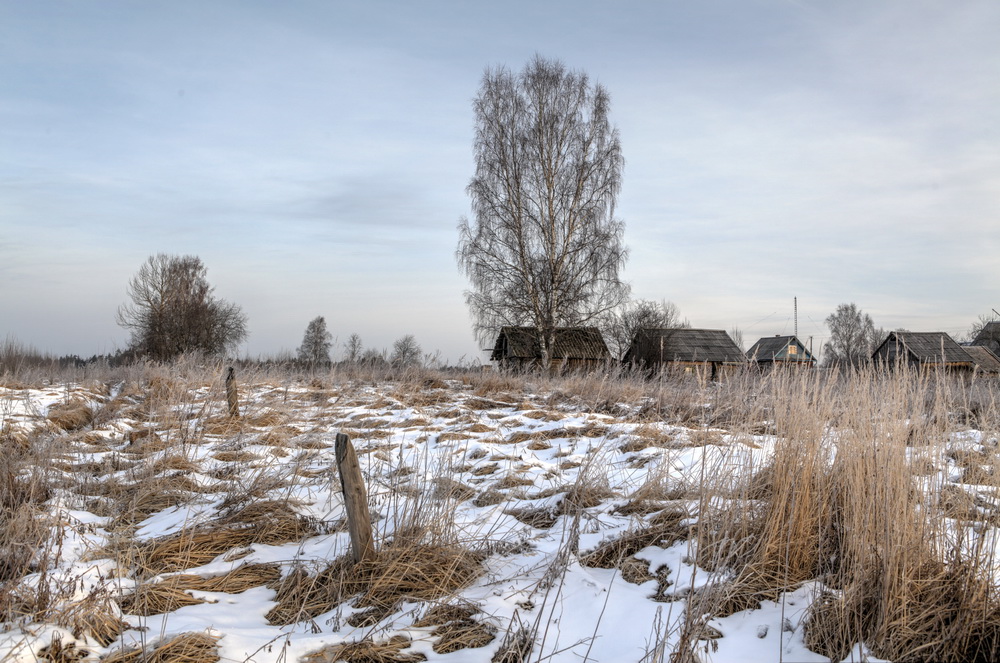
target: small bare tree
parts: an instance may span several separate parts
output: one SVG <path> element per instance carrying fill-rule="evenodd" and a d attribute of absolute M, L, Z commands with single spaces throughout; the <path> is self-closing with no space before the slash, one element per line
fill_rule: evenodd
<path fill-rule="evenodd" d="M 673 302 L 662 300 L 658 302 L 651 300 L 632 300 L 608 314 L 603 330 L 611 352 L 620 359 L 630 346 L 638 330 L 643 329 L 684 328 L 690 327 L 690 323 L 681 317 L 679 309 Z"/>
<path fill-rule="evenodd" d="M 979 334 L 987 324 L 996 321 L 997 317 L 994 315 L 980 314 L 976 320 L 971 325 L 964 338 L 965 341 L 971 343 Z"/>
<path fill-rule="evenodd" d="M 207 271 L 199 257 L 158 254 L 149 258 L 130 281 L 127 290 L 130 301 L 118 308 L 117 323 L 131 332 L 130 349 L 139 355 L 166 362 L 186 352 L 200 352 L 211 355 L 223 355 L 242 342 L 247 335 L 247 318 L 238 305 L 215 298 L 206 277 Z"/>
<path fill-rule="evenodd" d="M 328 332 L 324 316 L 319 316 L 308 323 L 301 346 L 297 350 L 298 361 L 312 368 L 331 364 L 330 350 L 332 346 L 332 335 Z"/>
<path fill-rule="evenodd" d="M 359 362 L 362 356 L 363 350 L 362 338 L 356 333 L 352 333 L 345 344 L 345 355 L 344 360 L 348 363 L 353 364 Z"/>
<path fill-rule="evenodd" d="M 392 354 L 390 360 L 393 367 L 408 367 L 420 365 L 422 356 L 422 351 L 413 335 L 405 335 L 394 342 Z"/>
<path fill-rule="evenodd" d="M 729 336 L 733 341 L 740 349 L 741 351 L 746 352 L 746 347 L 744 343 L 744 338 L 742 330 L 738 326 L 734 325 L 729 332 Z"/>
<path fill-rule="evenodd" d="M 613 217 L 624 165 L 618 133 L 609 120 L 610 99 L 604 87 L 590 83 L 585 73 L 568 71 L 562 63 L 535 56 L 517 76 L 503 66 L 486 70 L 474 105 L 476 132 L 474 146 L 476 171 L 468 187 L 474 219 L 461 219 L 457 261 L 473 286 L 465 294 L 480 342 L 488 343 L 502 325 L 526 325 L 538 328 L 543 366 L 549 366 L 557 327 L 587 324 L 621 304 L 628 296 L 628 286 L 618 277 L 629 253 L 623 243 L 624 223 Z"/>

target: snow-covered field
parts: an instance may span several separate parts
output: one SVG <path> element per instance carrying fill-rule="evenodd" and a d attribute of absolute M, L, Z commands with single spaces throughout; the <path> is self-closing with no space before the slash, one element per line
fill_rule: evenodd
<path fill-rule="evenodd" d="M 699 523 L 709 509 L 731 513 L 754 505 L 731 503 L 768 466 L 780 438 L 769 420 L 734 431 L 704 422 L 658 420 L 642 400 L 602 403 L 558 393 L 441 379 L 378 382 L 263 380 L 241 385 L 242 417 L 230 420 L 219 381 L 191 381 L 161 376 L 142 384 L 64 384 L 0 389 L 0 438 L 7 450 L 8 481 L 45 487 L 34 505 L 6 504 L 4 549 L 10 551 L 23 506 L 48 534 L 38 540 L 21 575 L 10 562 L 0 584 L 0 661 L 144 660 L 173 661 L 601 661 L 718 661 L 829 661 L 830 657 L 809 650 L 805 633 L 811 605 L 824 589 L 821 578 L 795 580 L 748 609 L 721 616 L 701 612 L 708 603 L 693 600 L 730 581 L 736 571 L 717 564 L 701 567 Z M 995 508 L 996 488 L 962 484 L 963 454 L 982 454 L 997 441 L 980 430 L 955 425 L 946 438 L 905 452 L 925 465 L 925 490 L 956 489 L 985 513 Z M 350 435 L 366 478 L 378 554 L 370 569 L 354 568 L 333 447 L 337 432 Z M 856 642 L 845 660 L 879 660 Z M 691 384 L 711 398 L 712 386 Z"/>

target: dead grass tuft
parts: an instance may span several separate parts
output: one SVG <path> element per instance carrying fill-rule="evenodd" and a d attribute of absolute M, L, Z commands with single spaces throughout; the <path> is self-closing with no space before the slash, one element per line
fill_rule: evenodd
<path fill-rule="evenodd" d="M 581 557 L 580 563 L 585 566 L 600 568 L 622 568 L 628 559 L 644 548 L 651 546 L 668 547 L 674 543 L 688 538 L 690 534 L 690 527 L 684 523 L 690 515 L 684 510 L 671 510 L 662 512 L 651 518 L 648 525 L 627 533 L 620 537 L 600 544 L 597 548 Z"/>
<path fill-rule="evenodd" d="M 285 625 L 313 617 L 328 611 L 354 596 L 357 607 L 380 607 L 393 606 L 403 599 L 418 600 L 436 600 L 467 586 L 481 574 L 482 555 L 454 546 L 389 544 L 378 552 L 374 559 L 360 564 L 353 564 L 348 557 L 340 557 L 316 576 L 311 576 L 300 567 L 282 580 L 271 585 L 277 592 L 277 604 L 266 616 L 272 624 Z"/>
<path fill-rule="evenodd" d="M 54 623 L 70 629 L 76 638 L 90 637 L 97 641 L 101 646 L 106 647 L 119 638 L 123 632 L 131 626 L 120 618 L 114 609 L 112 599 L 101 593 L 93 592 L 81 601 L 72 602 L 59 608 L 53 618 Z"/>
<path fill-rule="evenodd" d="M 86 401 L 74 398 L 62 403 L 56 404 L 49 409 L 47 419 L 57 428 L 68 432 L 82 429 L 94 420 L 94 410 Z"/>
<path fill-rule="evenodd" d="M 446 654 L 464 649 L 479 648 L 489 645 L 496 637 L 496 629 L 490 625 L 468 619 L 446 623 L 436 628 L 431 634 L 439 639 L 431 646 L 437 654 Z"/>
<path fill-rule="evenodd" d="M 160 642 L 145 649 L 138 648 L 117 650 L 101 659 L 102 663 L 215 663 L 220 660 L 217 643 L 220 638 L 202 633 L 185 633 Z"/>
<path fill-rule="evenodd" d="M 386 641 L 376 643 L 371 640 L 365 640 L 349 643 L 339 643 L 308 654 L 302 658 L 303 663 L 334 663 L 339 660 L 349 663 L 416 663 L 427 660 L 425 655 L 416 652 L 406 653 L 402 651 L 410 646 L 411 641 L 404 636 L 395 636 Z"/>
<path fill-rule="evenodd" d="M 498 649 L 491 659 L 491 663 L 527 663 L 533 650 L 537 629 L 521 624 L 519 620 L 514 620 L 511 624 Z"/>
<path fill-rule="evenodd" d="M 204 565 L 230 550 L 257 544 L 278 545 L 299 540 L 319 532 L 314 522 L 294 512 L 289 503 L 269 500 L 251 503 L 229 515 L 207 524 L 190 528 L 173 535 L 134 545 L 124 546 L 124 550 L 118 550 L 117 555 L 125 567 L 134 567 L 142 578 Z"/>
<path fill-rule="evenodd" d="M 433 496 L 437 499 L 448 499 L 460 502 L 470 499 L 476 495 L 477 491 L 461 482 L 447 477 L 438 477 L 432 480 L 434 487 Z"/>
<path fill-rule="evenodd" d="M 244 450 L 237 450 L 233 451 L 219 451 L 212 454 L 211 457 L 221 462 L 234 463 L 251 463 L 261 460 L 260 456 Z"/>
<path fill-rule="evenodd" d="M 172 612 L 182 607 L 201 604 L 206 601 L 194 597 L 179 586 L 176 577 L 157 582 L 139 584 L 132 593 L 120 599 L 120 605 L 124 613 L 139 616 L 149 616 Z"/>

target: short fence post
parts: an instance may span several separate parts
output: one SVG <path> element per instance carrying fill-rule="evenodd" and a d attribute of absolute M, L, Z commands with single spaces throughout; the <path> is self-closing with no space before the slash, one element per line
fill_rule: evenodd
<path fill-rule="evenodd" d="M 335 439 L 335 454 L 345 502 L 345 507 L 355 563 L 365 561 L 374 557 L 375 549 L 370 516 L 367 501 L 367 494 L 356 453 L 348 436 L 338 432 Z"/>
<path fill-rule="evenodd" d="M 239 418 L 239 413 L 238 397 L 234 367 L 229 367 L 225 381 L 225 385 L 228 404 L 229 414 L 230 418 Z"/>

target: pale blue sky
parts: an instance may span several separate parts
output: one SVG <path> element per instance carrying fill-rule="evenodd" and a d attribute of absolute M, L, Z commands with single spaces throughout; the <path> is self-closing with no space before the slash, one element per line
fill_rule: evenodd
<path fill-rule="evenodd" d="M 823 343 L 825 317 L 841 302 L 855 302 L 883 327 L 962 334 L 977 316 L 1000 304 L 1000 2 L 586 2 L 193 2 L 0 0 L 0 333 L 56 354 L 108 352 L 128 341 L 113 320 L 129 279 L 148 256 L 158 252 L 200 255 L 218 296 L 242 305 L 252 332 L 241 353 L 255 355 L 295 349 L 309 320 L 322 314 L 340 343 L 356 331 L 367 345 L 383 349 L 405 333 L 451 360 L 478 358 L 454 257 L 459 218 L 470 211 L 465 187 L 472 175 L 472 102 L 485 67 L 502 63 L 518 71 L 535 52 L 586 72 L 609 90 L 627 164 L 619 208 L 632 254 L 625 274 L 635 297 L 672 300 L 698 328 L 743 328 L 747 346 L 762 335 L 792 332 L 792 297 L 799 296 L 799 335 Z"/>

